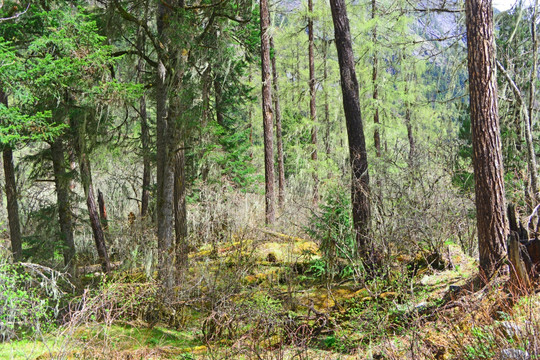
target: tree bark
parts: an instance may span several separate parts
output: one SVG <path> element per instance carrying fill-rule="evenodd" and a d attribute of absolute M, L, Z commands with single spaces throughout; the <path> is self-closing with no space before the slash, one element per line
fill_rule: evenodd
<path fill-rule="evenodd" d="M 313 192 L 313 203 L 316 204 L 319 198 L 318 188 L 319 184 L 319 180 L 317 170 L 318 151 L 317 150 L 317 126 L 316 103 L 316 82 L 315 75 L 314 52 L 314 37 L 313 14 L 313 0 L 308 0 L 308 47 L 309 69 L 310 108 L 310 119 L 312 123 L 311 138 L 312 149 L 311 150 L 311 158 L 313 165 L 313 179 L 314 183 Z"/>
<path fill-rule="evenodd" d="M 466 0 L 466 17 L 468 56 L 469 85 L 471 112 L 471 125 L 473 141 L 473 162 L 475 177 L 475 186 L 478 236 L 479 240 L 479 256 L 480 275 L 483 280 L 488 280 L 501 264 L 506 253 L 505 245 L 508 234 L 508 223 L 506 213 L 502 151 L 499 123 L 497 96 L 497 85 L 495 73 L 495 49 L 493 31 L 493 13 L 491 0 Z"/>
<path fill-rule="evenodd" d="M 181 271 L 187 268 L 188 264 L 189 245 L 187 241 L 188 239 L 186 201 L 186 185 L 185 162 L 185 152 L 183 148 L 183 143 L 180 148 L 176 153 L 175 180 L 174 186 L 175 224 L 176 250 L 176 258 L 177 268 Z"/>
<path fill-rule="evenodd" d="M 150 150 L 150 135 L 147 116 L 146 97 L 144 94 L 140 99 L 140 110 L 141 132 L 141 142 L 143 155 L 143 171 L 142 186 L 141 207 L 140 214 L 142 218 L 146 217 L 148 213 L 150 194 L 151 171 Z"/>
<path fill-rule="evenodd" d="M 150 139 L 150 132 L 148 123 L 148 119 L 146 99 L 146 95 L 143 93 L 139 100 L 139 113 L 141 128 L 141 143 L 143 163 L 143 170 L 141 200 L 140 214 L 141 218 L 146 218 L 148 211 L 150 196 L 151 168 Z M 146 38 L 143 29 L 139 28 L 137 31 L 137 46 L 142 53 L 146 53 Z M 137 82 L 141 85 L 143 82 L 143 75 L 146 69 L 146 64 L 144 59 L 140 57 L 137 64 Z M 148 4 L 146 4 L 144 18 L 148 18 Z"/>
<path fill-rule="evenodd" d="M 58 137 L 51 145 L 51 152 L 53 167 L 57 197 L 57 203 L 61 235 L 64 245 L 64 263 L 70 274 L 74 275 L 74 258 L 76 251 L 74 242 L 72 216 L 70 200 L 70 179 L 65 170 L 65 155 L 62 140 Z"/>
<path fill-rule="evenodd" d="M 15 261 L 22 261 L 22 242 L 19 216 L 17 192 L 15 173 L 13 158 L 13 153 L 11 148 L 7 147 L 3 151 L 3 160 L 5 179 L 5 185 L 7 201 L 8 218 L 9 224 L 11 245 L 12 249 L 13 257 Z"/>
<path fill-rule="evenodd" d="M 222 102 L 222 87 L 220 82 L 217 76 L 214 80 L 214 84 L 215 104 L 216 120 L 219 125 L 223 127 L 225 126 L 224 122 L 224 118 Z"/>
<path fill-rule="evenodd" d="M 353 225 L 356 232 L 356 240 L 359 257 L 369 263 L 373 263 L 375 255 L 372 242 L 369 236 L 371 212 L 369 197 L 369 185 L 368 162 L 364 133 L 359 100 L 359 88 L 356 76 L 349 23 L 344 0 L 330 0 L 335 33 L 335 39 L 339 62 L 344 111 L 346 119 L 352 177 L 351 191 L 352 201 Z"/>
<path fill-rule="evenodd" d="M 373 57 L 372 79 L 373 93 L 372 97 L 373 101 L 374 111 L 373 119 L 374 125 L 374 144 L 376 152 L 376 157 L 381 157 L 380 127 L 379 111 L 378 100 L 378 64 L 377 41 L 377 25 L 374 25 L 372 36 L 372 40 L 374 48 Z M 376 0 L 372 0 L 372 19 L 375 19 L 377 9 Z"/>
<path fill-rule="evenodd" d="M 3 163 L 5 178 L 5 187 L 7 202 L 8 218 L 10 233 L 10 238 L 13 257 L 15 261 L 22 261 L 22 243 L 18 205 L 17 188 L 15 174 L 15 169 L 13 159 L 13 154 L 12 150 L 9 146 L 5 146 L 3 150 Z M 0 103 L 8 107 L 8 98 L 6 93 L 0 87 Z"/>
<path fill-rule="evenodd" d="M 111 269 L 105 241 L 105 236 L 100 219 L 98 207 L 95 200 L 95 195 L 92 182 L 91 167 L 87 152 L 86 143 L 86 123 L 88 114 L 85 114 L 81 124 L 79 118 L 73 122 L 76 138 L 74 142 L 74 149 L 78 156 L 81 182 L 84 191 L 90 222 L 99 259 L 104 273 L 108 273 Z"/>
<path fill-rule="evenodd" d="M 530 77 L 528 117 L 529 122 L 525 125 L 527 139 L 527 143 L 529 155 L 529 168 L 532 192 L 536 203 L 540 202 L 540 197 L 538 191 L 538 173 L 535 153 L 532 134 L 532 129 L 534 122 L 535 87 L 535 84 L 537 80 L 537 66 L 538 60 L 537 56 L 538 52 L 538 44 L 536 30 L 536 26 L 538 6 L 538 0 L 535 0 L 531 24 L 531 38 L 533 47 L 532 52 L 532 67 Z"/>
<path fill-rule="evenodd" d="M 102 227 L 105 233 L 107 233 L 109 228 L 108 223 L 108 217 L 107 215 L 105 202 L 103 193 L 98 188 L 98 200 L 99 212 L 102 225 Z"/>
<path fill-rule="evenodd" d="M 271 56 L 271 60 L 273 81 L 273 95 L 275 114 L 276 140 L 278 169 L 278 203 L 279 207 L 282 207 L 284 203 L 285 193 L 285 178 L 283 146 L 282 129 L 281 111 L 279 99 L 279 81 L 276 63 L 276 54 L 274 44 L 273 37 L 270 37 L 270 51 L 273 56 Z"/>
<path fill-rule="evenodd" d="M 411 104 L 408 98 L 408 93 L 409 91 L 408 84 L 411 80 L 409 76 L 406 76 L 405 92 L 407 99 L 405 102 L 405 122 L 407 131 L 407 135 L 409 144 L 409 166 L 412 167 L 414 163 L 416 148 L 416 144 L 415 140 L 411 116 Z"/>
<path fill-rule="evenodd" d="M 266 220 L 266 224 L 273 224 L 275 221 L 275 204 L 274 183 L 275 179 L 274 172 L 273 128 L 272 111 L 271 79 L 270 72 L 270 62 L 269 35 L 268 31 L 270 18 L 268 4 L 268 0 L 260 0 L 260 7 L 261 44 L 261 66 L 262 88 L 262 106 L 265 156 L 265 200 L 266 206 L 265 210 Z"/>
<path fill-rule="evenodd" d="M 173 157 L 172 140 L 174 136 L 174 123 L 171 123 L 171 118 L 168 114 L 168 97 L 171 74 L 168 73 L 166 66 L 167 59 L 162 55 L 158 60 L 158 67 L 156 83 L 156 112 L 157 138 L 156 142 L 157 170 L 157 226 L 158 248 L 158 276 L 165 289 L 165 297 L 171 296 L 175 283 L 174 258 L 175 252 L 174 245 L 175 239 L 173 234 L 174 228 L 174 180 L 175 158 Z M 166 49 L 169 44 L 168 23 L 172 11 L 162 2 L 158 2 L 157 29 L 160 42 Z"/>
<path fill-rule="evenodd" d="M 326 126 L 325 137 L 324 141 L 325 145 L 326 154 L 330 155 L 331 151 L 330 138 L 331 126 L 330 121 L 328 87 L 328 43 L 326 33 L 325 31 L 323 34 L 324 39 L 323 46 L 323 68 L 324 106 L 324 122 Z"/>

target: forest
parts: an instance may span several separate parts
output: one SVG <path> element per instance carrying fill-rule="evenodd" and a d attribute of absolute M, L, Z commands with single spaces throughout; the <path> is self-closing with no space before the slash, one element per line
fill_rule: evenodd
<path fill-rule="evenodd" d="M 510 9 L 500 11 L 488 0 L 0 0 L 0 238 L 0 359 L 269 359 L 470 359 L 525 360 L 540 358 L 540 187 L 537 162 L 540 145 L 538 50 L 539 0 L 516 0 Z"/>

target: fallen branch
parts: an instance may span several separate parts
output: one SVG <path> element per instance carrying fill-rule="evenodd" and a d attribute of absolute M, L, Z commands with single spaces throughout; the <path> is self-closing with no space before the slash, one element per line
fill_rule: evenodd
<path fill-rule="evenodd" d="M 31 2 L 29 2 L 25 10 L 10 17 L 4 18 L 0 18 L 0 22 L 17 19 L 18 18 L 23 15 L 28 11 L 31 4 Z"/>

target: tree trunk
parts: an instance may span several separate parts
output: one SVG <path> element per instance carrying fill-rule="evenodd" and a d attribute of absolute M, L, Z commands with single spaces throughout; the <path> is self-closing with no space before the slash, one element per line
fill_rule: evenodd
<path fill-rule="evenodd" d="M 157 138 L 156 142 L 157 150 L 157 224 L 158 250 L 158 276 L 166 291 L 165 297 L 171 296 L 175 284 L 174 245 L 175 239 L 173 234 L 174 228 L 174 180 L 175 158 L 170 156 L 174 153 L 171 142 L 174 135 L 174 124 L 168 114 L 167 102 L 171 75 L 167 71 L 165 58 L 158 58 L 158 67 L 156 83 L 156 110 Z M 157 27 L 160 42 L 165 46 L 169 45 L 168 30 L 168 22 L 172 12 L 163 2 L 158 2 Z"/>
<path fill-rule="evenodd" d="M 107 233 L 109 228 L 108 223 L 108 219 L 107 215 L 105 202 L 103 193 L 98 188 L 98 200 L 99 212 L 102 225 L 102 227 L 105 233 Z"/>
<path fill-rule="evenodd" d="M 275 221 L 275 204 L 274 183 L 275 179 L 274 174 L 274 164 L 273 137 L 272 102 L 271 87 L 270 64 L 269 35 L 268 31 L 270 18 L 268 4 L 268 0 L 260 0 L 260 7 L 261 44 L 261 64 L 262 86 L 262 105 L 264 136 L 265 164 L 265 199 L 266 207 L 265 211 L 266 217 L 266 224 L 273 224 Z"/>
<path fill-rule="evenodd" d="M 68 175 L 65 170 L 65 155 L 62 140 L 58 137 L 51 145 L 51 152 L 53 167 L 57 197 L 57 203 L 61 235 L 64 245 L 64 264 L 67 268 L 70 274 L 74 275 L 74 257 L 76 252 L 74 242 L 71 206 L 69 198 L 70 188 L 70 180 Z"/>
<path fill-rule="evenodd" d="M 530 77 L 528 117 L 529 121 L 525 126 L 527 139 L 527 143 L 529 155 L 529 168 L 532 192 L 533 193 L 533 197 L 536 203 L 540 202 L 540 197 L 538 191 L 538 174 L 535 151 L 533 141 L 532 130 L 534 122 L 535 87 L 535 84 L 537 80 L 537 65 L 538 61 L 537 57 L 538 51 L 538 44 L 536 30 L 536 26 L 538 6 L 538 0 L 535 0 L 531 24 L 531 38 L 533 46 L 532 53 L 532 67 Z"/>
<path fill-rule="evenodd" d="M 411 118 L 411 112 L 410 105 L 408 102 L 406 106 L 405 121 L 407 130 L 407 134 L 409 145 L 409 166 L 413 166 L 414 165 L 414 161 L 416 149 L 416 147 L 413 129 Z"/>
<path fill-rule="evenodd" d="M 142 218 L 146 217 L 148 213 L 150 194 L 151 171 L 150 150 L 150 135 L 147 116 L 146 97 L 144 94 L 140 99 L 140 110 L 141 132 L 141 141 L 143 156 L 143 171 L 142 186 L 141 207 L 140 214 Z"/>
<path fill-rule="evenodd" d="M 141 128 L 141 141 L 143 164 L 143 171 L 142 184 L 141 201 L 140 214 L 141 218 L 145 218 L 148 213 L 150 194 L 151 170 L 150 137 L 150 132 L 148 122 L 146 95 L 143 93 L 139 100 L 139 112 Z M 142 57 L 138 59 L 137 70 L 137 80 L 141 85 L 143 82 L 143 75 L 146 68 L 145 61 Z M 142 28 L 138 28 L 137 43 L 139 49 L 144 53 L 146 52 L 146 40 L 144 32 Z M 145 6 L 145 12 L 144 19 L 148 18 L 148 6 Z"/>
<path fill-rule="evenodd" d="M 176 258 L 177 268 L 180 270 L 187 269 L 188 262 L 189 246 L 188 241 L 186 202 L 186 185 L 185 162 L 185 152 L 183 148 L 180 148 L 176 153 L 175 180 L 174 185 L 175 225 L 176 247 Z M 183 143 L 179 146 L 183 147 Z"/>
<path fill-rule="evenodd" d="M 373 93 L 372 97 L 373 101 L 374 111 L 373 119 L 374 123 L 374 144 L 376 152 L 376 157 L 381 157 L 380 127 L 379 111 L 378 100 L 378 64 L 377 41 L 377 27 L 378 26 L 374 25 L 372 36 L 373 45 L 374 47 L 373 58 L 372 79 Z M 375 19 L 376 15 L 377 8 L 376 4 L 376 0 L 372 0 L 372 19 Z"/>
<path fill-rule="evenodd" d="M 475 177 L 475 186 L 480 262 L 480 275 L 484 280 L 488 280 L 502 262 L 506 252 L 505 245 L 508 234 L 508 223 L 506 213 L 503 164 L 499 124 L 497 96 L 497 85 L 495 73 L 495 50 L 493 32 L 493 12 L 491 0 L 466 0 L 466 15 L 468 54 L 469 87 L 471 112 L 471 124 L 473 143 L 473 162 Z"/>
<path fill-rule="evenodd" d="M 12 249 L 13 257 L 15 261 L 22 261 L 22 243 L 20 225 L 17 193 L 15 171 L 13 160 L 13 153 L 11 148 L 6 147 L 3 151 L 3 160 L 5 179 L 5 185 L 7 201 L 8 218 L 9 224 L 11 245 Z"/>
<path fill-rule="evenodd" d="M 284 186 L 285 188 L 284 160 L 283 147 L 282 130 L 281 111 L 279 99 L 279 90 L 278 75 L 276 63 L 276 54 L 274 44 L 273 37 L 270 37 L 270 51 L 273 55 L 271 58 L 273 81 L 273 95 L 275 114 L 276 140 L 277 150 L 278 172 L 278 203 L 279 207 L 282 207 L 284 203 L 285 193 Z"/>
<path fill-rule="evenodd" d="M 5 146 L 3 150 L 3 162 L 5 178 L 5 188 L 7 200 L 7 205 L 11 244 L 13 257 L 15 261 L 22 261 L 22 242 L 19 216 L 17 192 L 14 163 L 13 162 L 13 153 L 11 147 Z M 4 91 L 0 87 L 0 103 L 8 107 L 8 98 Z"/>
<path fill-rule="evenodd" d="M 217 76 L 214 80 L 215 105 L 216 119 L 218 124 L 223 127 L 225 126 L 224 122 L 224 118 L 222 102 L 222 87 L 220 82 Z"/>
<path fill-rule="evenodd" d="M 353 214 L 353 223 L 356 234 L 356 241 L 359 256 L 368 263 L 373 263 L 375 255 L 372 242 L 369 236 L 370 222 L 369 179 L 367 154 L 362 120 L 359 99 L 359 88 L 356 76 L 349 23 L 344 0 L 330 0 L 335 33 L 335 39 L 339 62 L 344 111 L 345 113 L 349 145 L 350 161 L 352 172 L 352 180 L 351 187 Z"/>
<path fill-rule="evenodd" d="M 412 167 L 414 163 L 416 148 L 412 122 L 411 115 L 411 104 L 408 98 L 408 93 L 409 91 L 408 84 L 411 80 L 408 75 L 406 78 L 405 91 L 406 96 L 407 100 L 405 102 L 405 122 L 407 131 L 407 135 L 409 144 L 409 166 Z"/>
<path fill-rule="evenodd" d="M 331 151 L 330 138 L 330 134 L 331 128 L 329 112 L 328 79 L 328 43 L 326 33 L 325 31 L 323 34 L 324 39 L 323 46 L 323 72 L 324 94 L 324 115 L 325 117 L 324 122 L 326 126 L 325 137 L 324 141 L 325 145 L 326 154 L 330 155 Z"/>
<path fill-rule="evenodd" d="M 82 123 L 77 119 L 73 124 L 75 128 L 75 134 L 76 138 L 74 142 L 74 149 L 78 156 L 81 182 L 84 191 L 90 222 L 99 259 L 104 273 L 108 273 L 111 269 L 105 241 L 105 236 L 100 219 L 98 207 L 95 200 L 95 195 L 92 182 L 91 167 L 87 152 L 86 141 L 86 118 L 87 114 L 85 114 Z"/>
<path fill-rule="evenodd" d="M 253 159 L 253 107 L 253 102 L 250 101 L 248 108 L 248 115 L 249 125 L 248 123 L 249 131 L 249 144 L 250 142 L 249 155 L 250 159 Z M 250 65 L 249 70 L 248 83 L 252 84 L 252 70 Z"/>
<path fill-rule="evenodd" d="M 318 151 L 317 150 L 317 127 L 316 104 L 316 82 L 315 75 L 314 52 L 314 38 L 313 15 L 313 0 L 308 0 L 308 47 L 309 69 L 310 106 L 310 119 L 312 123 L 311 138 L 312 149 L 311 150 L 311 158 L 313 165 L 313 179 L 314 183 L 313 194 L 313 203 L 316 204 L 319 198 L 318 190 L 319 180 L 317 170 Z"/>

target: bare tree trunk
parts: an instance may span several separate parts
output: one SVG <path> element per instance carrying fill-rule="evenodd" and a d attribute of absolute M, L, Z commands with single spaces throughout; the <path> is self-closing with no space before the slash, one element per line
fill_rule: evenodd
<path fill-rule="evenodd" d="M 407 130 L 407 134 L 409 145 L 409 166 L 413 167 L 415 157 L 416 147 L 414 135 L 412 122 L 411 115 L 411 103 L 407 100 L 405 102 L 406 111 L 405 109 L 405 122 Z M 405 87 L 405 93 L 408 97 L 408 83 L 411 79 L 407 77 Z"/>
<path fill-rule="evenodd" d="M 311 158 L 313 165 L 313 179 L 314 183 L 313 194 L 313 201 L 316 205 L 319 199 L 318 189 L 319 181 L 317 170 L 318 151 L 317 150 L 317 126 L 316 103 L 316 82 L 315 75 L 314 52 L 314 38 L 313 15 L 313 0 L 308 0 L 308 45 L 309 70 L 310 106 L 310 120 L 312 121 L 311 140 L 312 147 L 311 152 Z"/>
<path fill-rule="evenodd" d="M 223 127 L 225 126 L 224 121 L 224 117 L 222 105 L 222 86 L 220 82 L 217 77 L 214 80 L 214 87 L 215 101 L 216 119 L 218 124 Z"/>
<path fill-rule="evenodd" d="M 249 104 L 248 110 L 248 114 L 249 124 L 248 123 L 249 131 L 249 136 L 250 148 L 249 153 L 250 159 L 253 159 L 253 105 L 251 101 Z M 250 66 L 249 71 L 249 75 L 248 80 L 251 85 L 252 79 L 252 71 Z"/>
<path fill-rule="evenodd" d="M 22 244 L 19 215 L 17 192 L 15 174 L 15 170 L 13 160 L 13 153 L 11 148 L 6 147 L 3 151 L 3 160 L 5 179 L 5 185 L 7 201 L 8 218 L 9 224 L 11 245 L 14 261 L 22 261 Z"/>
<path fill-rule="evenodd" d="M 188 258 L 189 250 L 187 224 L 186 199 L 186 185 L 185 162 L 185 152 L 183 148 L 183 143 L 180 148 L 176 153 L 175 180 L 174 186 L 175 224 L 176 250 L 176 259 L 177 267 L 180 271 L 186 269 L 188 265 Z"/>
<path fill-rule="evenodd" d="M 171 118 L 168 114 L 167 103 L 171 74 L 167 74 L 166 59 L 159 57 L 156 84 L 156 110 L 157 138 L 156 142 L 157 150 L 157 226 L 158 248 L 158 276 L 163 285 L 166 292 L 165 297 L 172 296 L 172 290 L 175 284 L 174 243 L 174 178 L 175 160 L 171 142 L 174 137 L 174 123 L 171 123 Z M 157 25 L 158 35 L 162 44 L 169 45 L 168 30 L 168 22 L 172 11 L 162 2 L 158 2 Z"/>
<path fill-rule="evenodd" d="M 537 80 L 538 44 L 536 30 L 536 26 L 538 6 L 538 0 L 535 0 L 535 4 L 533 10 L 533 14 L 531 22 L 531 37 L 533 46 L 532 53 L 532 67 L 530 76 L 529 99 L 528 115 L 529 120 L 525 127 L 526 132 L 529 157 L 529 168 L 532 192 L 536 202 L 540 202 L 540 195 L 538 192 L 538 173 L 532 133 L 532 129 L 534 122 L 535 87 L 535 84 Z"/>
<path fill-rule="evenodd" d="M 493 12 L 491 0 L 466 0 L 466 15 L 468 55 L 469 86 L 471 110 L 471 125 L 473 141 L 473 161 L 475 177 L 475 187 L 480 260 L 479 264 L 481 277 L 488 280 L 502 262 L 506 253 L 506 242 L 509 230 L 506 213 L 503 164 L 499 124 L 497 96 L 497 85 L 495 73 L 495 49 L 493 31 Z"/>
<path fill-rule="evenodd" d="M 325 137 L 324 141 L 325 145 L 326 154 L 330 155 L 331 151 L 330 138 L 330 132 L 331 128 L 329 112 L 328 82 L 328 43 L 326 35 L 326 31 L 323 34 L 324 39 L 323 46 L 323 71 L 324 93 L 324 115 L 325 117 L 324 122 L 326 126 Z"/>
<path fill-rule="evenodd" d="M 282 207 L 284 203 L 285 193 L 284 189 L 285 185 L 284 160 L 283 147 L 282 128 L 281 113 L 279 98 L 279 83 L 276 61 L 276 56 L 273 37 L 270 37 L 270 51 L 273 55 L 271 58 L 273 81 L 273 95 L 275 114 L 276 140 L 278 168 L 278 203 L 279 207 Z"/>
<path fill-rule="evenodd" d="M 335 32 L 335 39 L 339 62 L 344 111 L 346 119 L 352 175 L 351 189 L 353 213 L 353 223 L 356 234 L 356 239 L 359 256 L 365 261 L 369 263 L 375 262 L 373 244 L 369 236 L 371 213 L 369 194 L 369 185 L 368 162 L 364 133 L 359 100 L 359 88 L 356 76 L 348 16 L 344 0 L 330 0 L 332 14 Z"/>
<path fill-rule="evenodd" d="M 8 219 L 9 223 L 11 245 L 13 257 L 15 261 L 22 261 L 22 243 L 18 205 L 17 188 L 15 174 L 15 169 L 13 159 L 13 154 L 12 149 L 8 146 L 4 146 L 3 153 L 3 162 L 5 178 L 5 188 L 7 200 Z M 7 95 L 0 87 L 0 102 L 8 108 L 8 100 Z"/>
<path fill-rule="evenodd" d="M 109 228 L 108 223 L 108 219 L 107 215 L 105 202 L 103 193 L 98 188 L 98 202 L 100 217 L 102 225 L 102 227 L 105 233 L 107 233 Z"/>
<path fill-rule="evenodd" d="M 103 272 L 108 273 L 111 269 L 105 241 L 105 236 L 100 219 L 98 207 L 95 200 L 95 195 L 92 182 L 91 167 L 87 152 L 86 141 L 86 123 L 88 114 L 85 114 L 83 120 L 76 119 L 72 124 L 76 132 L 73 146 L 78 157 L 81 181 L 85 196 L 91 226 L 97 251 Z"/>
<path fill-rule="evenodd" d="M 74 262 L 75 250 L 72 219 L 71 206 L 69 198 L 70 186 L 70 180 L 65 170 L 65 155 L 62 140 L 58 137 L 51 145 L 51 152 L 53 167 L 57 197 L 57 204 L 58 208 L 59 222 L 64 248 L 63 252 L 64 256 L 64 264 L 67 268 L 70 274 L 74 275 L 74 270 L 75 266 Z"/>
<path fill-rule="evenodd" d="M 409 145 L 409 164 L 410 166 L 414 165 L 414 161 L 416 149 L 416 145 L 415 142 L 413 128 L 411 118 L 411 111 L 410 106 L 411 105 L 407 104 L 405 116 L 405 121 L 407 130 L 407 134 Z"/>
<path fill-rule="evenodd" d="M 151 167 L 150 154 L 150 135 L 147 116 L 146 97 L 144 94 L 140 99 L 140 110 L 141 132 L 141 141 L 143 156 L 143 171 L 142 186 L 141 207 L 140 214 L 142 218 L 146 217 L 148 213 L 149 202 L 150 198 Z"/>
<path fill-rule="evenodd" d="M 373 99 L 374 113 L 373 117 L 374 125 L 374 144 L 376 152 L 376 157 L 381 157 L 380 127 L 378 99 L 378 64 L 377 41 L 377 27 L 378 26 L 374 25 L 372 36 L 372 40 L 374 48 L 373 58 L 372 79 L 373 93 L 372 97 Z M 377 9 L 376 0 L 372 0 L 372 19 L 375 19 Z"/>
<path fill-rule="evenodd" d="M 70 170 L 73 174 L 76 170 L 77 168 L 77 158 L 74 147 L 71 145 L 74 145 L 70 142 L 66 145 L 68 145 L 68 156 L 70 168 Z M 74 192 L 76 185 L 76 180 L 74 176 L 71 176 L 70 183 L 70 190 Z"/>
<path fill-rule="evenodd" d="M 143 171 L 142 184 L 141 201 L 140 214 L 141 218 L 146 218 L 148 211 L 150 196 L 151 168 L 150 145 L 150 135 L 147 111 L 146 96 L 144 93 L 139 100 L 139 112 L 141 128 L 141 141 L 143 164 Z M 142 57 L 138 59 L 137 70 L 137 79 L 138 83 L 142 83 L 145 70 L 145 61 Z M 146 51 L 145 36 L 144 32 L 140 27 L 138 30 L 137 46 L 143 53 Z M 148 16 L 148 5 L 145 8 L 145 20 Z"/>
<path fill-rule="evenodd" d="M 271 101 L 272 103 L 271 87 L 270 64 L 269 35 L 268 31 L 270 18 L 268 4 L 268 0 L 260 0 L 261 45 L 261 64 L 262 86 L 262 95 L 264 138 L 265 160 L 265 180 L 266 224 L 273 224 L 275 221 L 275 207 L 274 180 L 275 182 L 274 171 L 273 128 Z"/>

